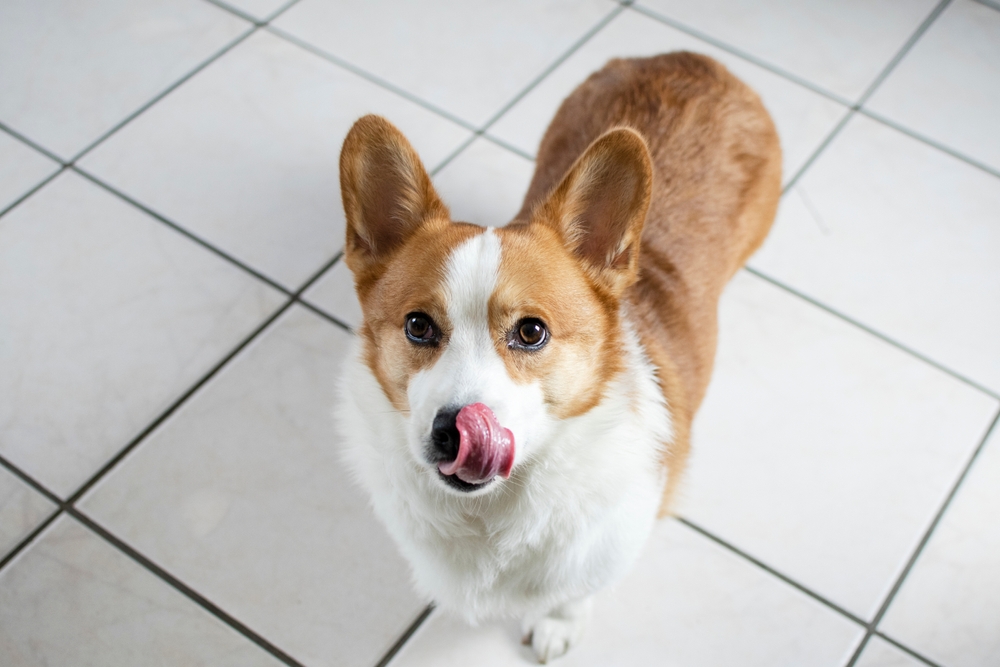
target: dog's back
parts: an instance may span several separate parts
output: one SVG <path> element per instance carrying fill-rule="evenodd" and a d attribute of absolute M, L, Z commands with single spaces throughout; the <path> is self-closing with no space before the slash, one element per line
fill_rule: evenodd
<path fill-rule="evenodd" d="M 757 95 L 715 60 L 686 51 L 639 59 L 615 59 L 589 77 L 562 104 L 540 144 L 536 170 L 518 218 L 525 219 L 594 140 L 612 127 L 627 126 L 644 136 L 653 162 L 652 196 L 642 236 L 639 278 L 626 297 L 646 351 L 660 370 L 660 381 L 674 417 L 675 441 L 667 453 L 669 469 L 680 471 L 687 456 L 689 424 L 706 391 L 713 365 L 717 332 L 717 303 L 725 284 L 764 240 L 774 218 L 781 188 L 781 150 L 773 123 Z M 672 482 L 664 494 L 664 508 L 675 490 Z"/>

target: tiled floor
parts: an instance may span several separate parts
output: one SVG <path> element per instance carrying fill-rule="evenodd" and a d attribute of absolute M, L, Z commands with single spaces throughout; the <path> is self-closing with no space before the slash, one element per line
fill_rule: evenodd
<path fill-rule="evenodd" d="M 724 295 L 716 374 L 695 428 L 695 455 L 677 518 L 660 522 L 639 564 L 623 583 L 601 594 L 589 634 L 561 665 L 974 666 L 1000 665 L 1000 227 L 1000 4 L 992 0 L 642 0 L 628 7 L 609 0 L 384 1 L 266 0 L 6 0 L 0 3 L 0 665 L 276 665 L 392 667 L 530 664 L 513 622 L 471 628 L 432 610 L 410 590 L 405 564 L 340 465 L 330 416 L 337 366 L 361 317 L 339 252 L 343 230 L 337 171 L 338 148 L 353 119 L 367 111 L 386 115 L 412 138 L 456 218 L 501 225 L 520 207 L 538 140 L 563 95 L 609 57 L 688 49 L 711 54 L 760 91 L 784 143 L 786 192 L 773 234 Z"/>

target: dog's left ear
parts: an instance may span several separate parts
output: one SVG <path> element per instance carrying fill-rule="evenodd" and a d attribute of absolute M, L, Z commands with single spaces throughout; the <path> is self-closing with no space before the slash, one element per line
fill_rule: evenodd
<path fill-rule="evenodd" d="M 357 277 L 377 275 L 387 259 L 422 225 L 428 222 L 445 223 L 449 221 L 449 212 L 438 196 L 425 169 L 412 146 L 398 129 L 381 116 L 369 115 L 358 120 L 347 135 L 340 156 L 341 193 L 346 219 L 346 240 L 345 253 L 348 264 Z"/>
<path fill-rule="evenodd" d="M 652 166 L 647 146 L 639 133 L 627 128 L 618 128 L 609 131 L 593 142 L 574 164 L 558 186 L 532 213 L 532 221 L 554 226 L 572 252 L 582 260 L 589 275 L 617 298 L 637 278 L 640 238 L 650 200 L 652 184 Z"/>

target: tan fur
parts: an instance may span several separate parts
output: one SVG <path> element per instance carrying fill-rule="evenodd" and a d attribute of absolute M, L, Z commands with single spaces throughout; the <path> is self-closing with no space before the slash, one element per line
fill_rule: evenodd
<path fill-rule="evenodd" d="M 711 58 L 682 52 L 642 59 L 614 60 L 592 75 L 565 100 L 541 141 L 535 173 L 517 220 L 526 221 L 551 216 L 550 193 L 558 193 L 567 171 L 592 143 L 611 129 L 625 125 L 643 135 L 652 161 L 652 193 L 638 257 L 638 279 L 624 294 L 630 316 L 637 324 L 644 347 L 658 369 L 661 386 L 671 410 L 675 432 L 664 462 L 670 472 L 661 512 L 667 511 L 688 456 L 690 424 L 708 386 L 716 349 L 718 300 L 726 283 L 762 243 L 772 223 L 780 196 L 781 154 L 775 127 L 757 95 Z"/>

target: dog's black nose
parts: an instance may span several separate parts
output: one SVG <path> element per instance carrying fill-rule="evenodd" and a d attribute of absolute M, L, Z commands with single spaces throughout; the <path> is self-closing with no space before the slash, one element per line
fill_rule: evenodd
<path fill-rule="evenodd" d="M 431 462 L 436 463 L 444 461 L 452 461 L 458 456 L 460 439 L 459 433 L 456 427 L 456 417 L 461 408 L 455 407 L 446 407 L 439 410 L 434 419 L 430 439 L 429 458 Z"/>

